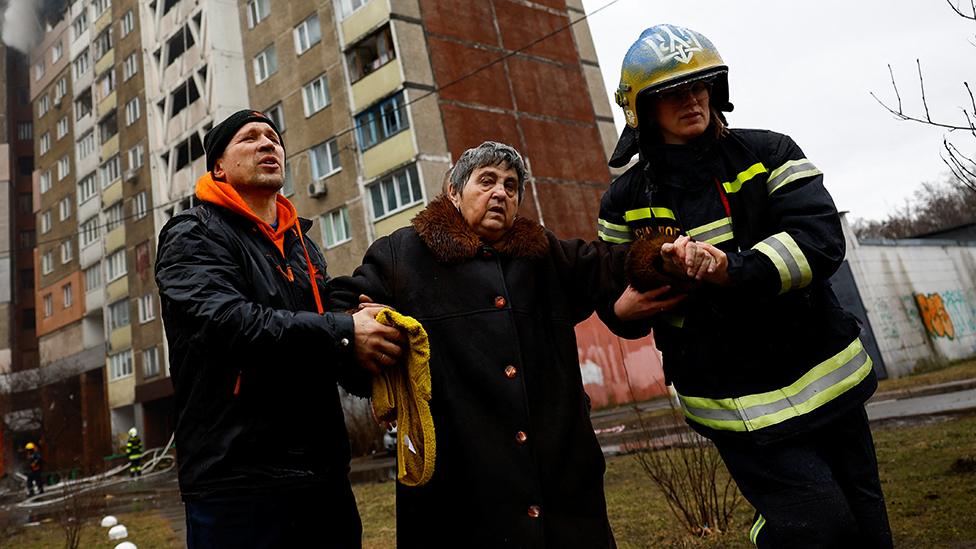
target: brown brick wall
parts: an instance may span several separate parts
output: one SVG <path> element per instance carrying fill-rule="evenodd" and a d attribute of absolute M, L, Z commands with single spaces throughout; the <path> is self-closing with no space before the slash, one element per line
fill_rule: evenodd
<path fill-rule="evenodd" d="M 545 225 L 561 237 L 594 238 L 599 199 L 610 178 L 594 109 L 572 32 L 568 28 L 461 81 L 438 92 L 449 152 L 454 160 L 466 149 L 489 139 L 512 144 L 529 158 Z M 499 59 L 566 25 L 570 21 L 564 0 L 535 1 L 489 0 L 474 3 L 457 0 L 421 0 L 420 4 L 436 85 L 441 87 L 485 64 Z M 520 213 L 537 217 L 534 196 L 526 196 Z"/>

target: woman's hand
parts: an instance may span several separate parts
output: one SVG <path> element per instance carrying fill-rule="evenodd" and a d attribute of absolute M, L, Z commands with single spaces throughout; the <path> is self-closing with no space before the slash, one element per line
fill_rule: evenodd
<path fill-rule="evenodd" d="M 714 264 L 717 260 L 712 251 L 725 255 L 721 251 L 705 243 L 693 241 L 688 236 L 680 236 L 672 243 L 662 244 L 661 253 L 665 269 L 672 274 L 682 274 L 692 279 L 700 281 L 705 279 L 706 274 L 713 271 Z M 709 246 L 710 250 L 704 247 Z"/>
<path fill-rule="evenodd" d="M 726 253 L 710 244 L 704 243 L 697 243 L 699 249 L 710 256 L 711 260 L 702 274 L 698 278 L 704 281 L 723 286 L 727 286 L 731 283 L 728 273 L 728 258 Z"/>
<path fill-rule="evenodd" d="M 622 321 L 628 321 L 645 319 L 666 311 L 670 310 L 686 298 L 688 294 L 681 294 L 665 299 L 661 298 L 671 290 L 671 286 L 664 286 L 641 293 L 628 285 L 614 305 L 614 314 Z"/>

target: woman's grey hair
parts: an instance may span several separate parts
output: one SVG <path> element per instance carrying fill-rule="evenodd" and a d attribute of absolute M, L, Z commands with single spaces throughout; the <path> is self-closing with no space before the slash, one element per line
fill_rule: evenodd
<path fill-rule="evenodd" d="M 454 193 L 461 193 L 472 172 L 479 168 L 487 166 L 502 166 L 507 169 L 512 169 L 516 172 L 518 180 L 518 198 L 520 203 L 522 198 L 526 179 L 526 172 L 522 157 L 514 148 L 508 145 L 491 141 L 486 141 L 477 147 L 466 150 L 457 161 L 452 169 L 450 176 L 450 186 Z"/>

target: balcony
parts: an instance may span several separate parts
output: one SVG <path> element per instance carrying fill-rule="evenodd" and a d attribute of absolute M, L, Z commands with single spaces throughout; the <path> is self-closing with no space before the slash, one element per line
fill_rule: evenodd
<path fill-rule="evenodd" d="M 352 85 L 353 111 L 359 110 L 366 106 L 370 105 L 398 89 L 403 81 L 399 63 L 397 59 L 393 59 L 361 79 Z"/>
<path fill-rule="evenodd" d="M 108 232 L 105 236 L 105 254 L 107 255 L 125 246 L 125 226 L 121 223 L 119 226 Z"/>
<path fill-rule="evenodd" d="M 389 18 L 390 12 L 389 2 L 386 0 L 373 0 L 349 16 L 341 22 L 341 26 L 344 43 L 349 44 L 354 43 L 367 33 Z"/>
<path fill-rule="evenodd" d="M 114 48 L 107 52 L 99 59 L 95 62 L 94 73 L 96 75 L 102 75 L 108 70 L 114 67 L 115 63 L 115 51 Z"/>
<path fill-rule="evenodd" d="M 384 218 L 376 222 L 374 226 L 375 230 L 375 237 L 378 238 L 389 235 L 394 231 L 409 224 L 410 220 L 424 208 L 427 204 L 421 203 L 412 207 Z"/>
<path fill-rule="evenodd" d="M 135 400 L 135 374 L 116 380 L 109 380 L 107 384 L 108 390 L 108 398 L 109 408 L 112 409 L 132 405 Z M 106 368 L 108 371 L 109 365 L 108 360 L 106 360 Z M 107 371 L 106 378 L 109 378 L 111 372 Z"/>
<path fill-rule="evenodd" d="M 411 160 L 417 153 L 414 142 L 412 128 L 409 128 L 366 150 L 363 154 L 364 179 L 371 179 Z"/>
<path fill-rule="evenodd" d="M 112 354 L 131 347 L 132 341 L 132 333 L 130 325 L 127 325 L 111 331 L 108 340 L 108 345 L 109 353 Z"/>
<path fill-rule="evenodd" d="M 128 280 L 127 276 L 123 276 L 116 280 L 108 283 L 105 287 L 105 301 L 111 303 L 129 294 Z"/>
<path fill-rule="evenodd" d="M 100 151 L 100 159 L 107 159 L 114 155 L 118 153 L 119 149 L 119 136 L 116 134 L 102 145 Z"/>

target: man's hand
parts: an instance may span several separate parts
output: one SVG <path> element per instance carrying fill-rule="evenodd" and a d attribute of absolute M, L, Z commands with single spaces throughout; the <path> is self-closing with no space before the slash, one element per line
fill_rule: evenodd
<path fill-rule="evenodd" d="M 686 298 L 688 294 L 681 294 L 665 299 L 661 299 L 672 287 L 664 286 L 641 293 L 629 285 L 614 304 L 614 314 L 622 321 L 628 321 L 645 319 L 660 313 L 670 310 Z"/>
<path fill-rule="evenodd" d="M 352 315 L 354 321 L 355 331 L 354 356 L 360 364 L 374 374 L 380 373 L 382 368 L 394 365 L 403 353 L 402 345 L 403 337 L 398 329 L 384 325 L 375 320 L 375 317 L 383 307 L 375 304 L 363 307 L 361 303 L 361 308 Z"/>

